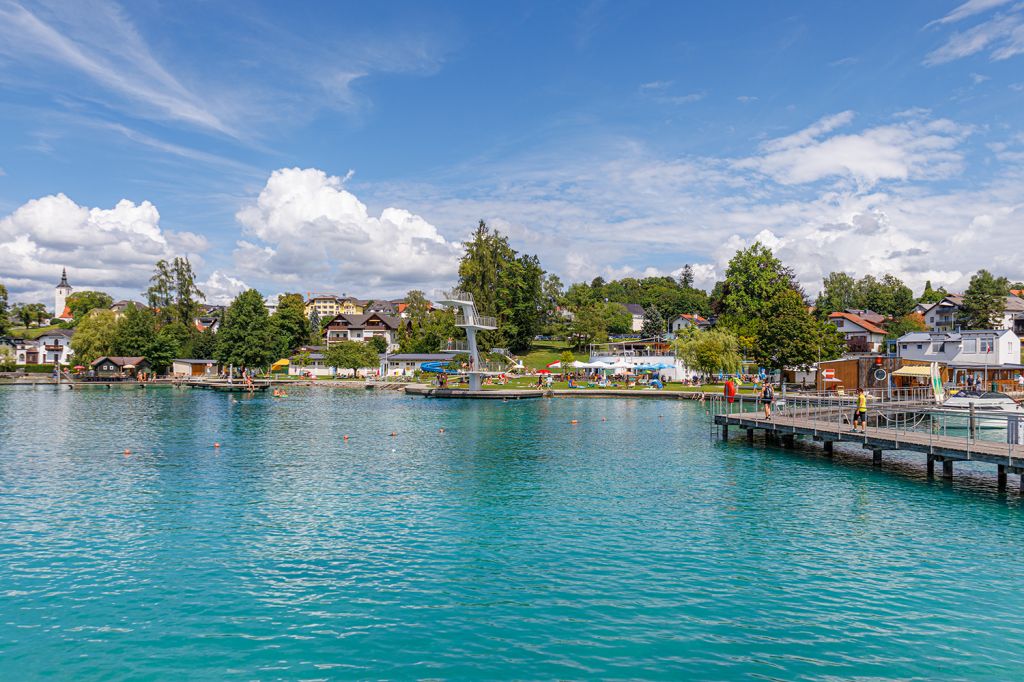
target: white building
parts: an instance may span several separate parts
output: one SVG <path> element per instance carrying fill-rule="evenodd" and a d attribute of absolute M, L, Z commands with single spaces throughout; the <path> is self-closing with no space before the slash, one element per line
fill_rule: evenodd
<path fill-rule="evenodd" d="M 901 337 L 896 341 L 897 353 L 903 359 L 931 362 L 937 362 L 956 367 L 993 367 L 1020 364 L 1021 341 L 1012 330 L 971 330 L 960 332 L 912 332 Z"/>
<path fill-rule="evenodd" d="M 69 345 L 74 330 L 66 329 L 55 329 L 47 332 L 36 339 L 27 339 L 17 340 L 15 347 L 16 364 L 20 365 L 31 364 L 55 364 L 68 365 L 74 353 Z"/>
<path fill-rule="evenodd" d="M 950 294 L 937 303 L 928 308 L 923 314 L 926 323 L 933 332 L 954 331 L 959 327 L 958 315 L 963 303 L 963 296 L 958 294 Z M 1019 335 L 1024 332 L 1024 299 L 1013 295 L 1007 295 L 1002 316 L 993 327 L 997 329 L 1007 329 L 1016 331 Z"/>
<path fill-rule="evenodd" d="M 681 331 L 690 327 L 695 327 L 702 330 L 710 328 L 710 322 L 698 314 L 694 313 L 692 314 L 681 314 L 671 320 L 669 327 L 670 332 L 677 334 Z"/>
<path fill-rule="evenodd" d="M 851 352 L 878 353 L 883 349 L 886 332 L 883 328 L 855 314 L 847 312 L 834 312 L 829 315 L 829 322 L 835 325 L 843 335 Z"/>
<path fill-rule="evenodd" d="M 645 310 L 640 304 L 622 304 L 631 316 L 631 329 L 633 332 L 637 332 L 641 331 L 645 314 Z"/>
<path fill-rule="evenodd" d="M 64 320 L 68 320 L 72 319 L 70 312 L 67 308 L 66 300 L 73 290 L 67 280 L 66 268 L 63 268 L 61 280 L 56 287 L 55 292 L 55 296 L 54 317 Z"/>

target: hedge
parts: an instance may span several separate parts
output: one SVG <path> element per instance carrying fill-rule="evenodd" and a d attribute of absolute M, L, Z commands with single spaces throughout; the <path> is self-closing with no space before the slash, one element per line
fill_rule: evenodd
<path fill-rule="evenodd" d="M 28 373 L 52 373 L 53 369 L 53 364 L 29 364 L 25 365 L 17 365 L 15 371 L 22 371 Z"/>

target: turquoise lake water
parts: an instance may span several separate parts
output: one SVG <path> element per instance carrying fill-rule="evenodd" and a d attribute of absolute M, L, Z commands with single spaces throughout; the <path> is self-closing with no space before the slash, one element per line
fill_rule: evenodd
<path fill-rule="evenodd" d="M 920 455 L 889 461 L 877 470 L 860 451 L 826 458 L 814 447 L 787 450 L 712 439 L 699 405 L 638 400 L 447 401 L 327 389 L 297 389 L 284 401 L 177 389 L 65 391 L 13 387 L 0 391 L 0 680 L 445 678 L 450 679 L 805 679 L 898 678 L 1019 679 L 1024 677 L 1024 513 L 1018 494 L 998 494 L 990 470 L 962 467 L 954 484 L 926 480 Z"/>

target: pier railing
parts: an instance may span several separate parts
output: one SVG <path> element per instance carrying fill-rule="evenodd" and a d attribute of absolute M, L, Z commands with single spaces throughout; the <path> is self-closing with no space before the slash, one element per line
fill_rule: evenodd
<path fill-rule="evenodd" d="M 495 317 L 479 315 L 466 316 L 464 315 L 455 315 L 455 326 L 460 327 L 472 326 L 475 327 L 484 327 L 497 328 L 497 322 Z"/>
<path fill-rule="evenodd" d="M 451 289 L 442 289 L 436 291 L 436 296 L 438 300 L 445 301 L 454 301 L 470 303 L 474 303 L 474 298 L 472 293 L 460 289 L 455 288 Z"/>
<path fill-rule="evenodd" d="M 869 440 L 881 437 L 891 440 L 897 449 L 901 442 L 919 447 L 957 449 L 967 461 L 976 453 L 984 453 L 988 458 L 999 453 L 1006 456 L 1006 466 L 1024 466 L 1024 414 L 971 407 L 964 410 L 945 408 L 937 402 L 931 388 L 919 388 L 884 391 L 864 391 L 869 395 L 866 414 L 867 432 L 853 430 L 853 419 L 857 404 L 857 396 L 820 392 L 782 395 L 776 391 L 771 420 L 758 415 L 758 421 L 763 424 L 773 424 L 784 432 L 788 426 L 797 426 L 809 430 L 816 438 L 820 433 L 846 441 L 854 442 L 863 441 L 866 448 Z M 760 413 L 765 402 L 756 395 L 738 394 L 731 399 L 717 393 L 703 396 L 713 435 L 716 416 Z"/>

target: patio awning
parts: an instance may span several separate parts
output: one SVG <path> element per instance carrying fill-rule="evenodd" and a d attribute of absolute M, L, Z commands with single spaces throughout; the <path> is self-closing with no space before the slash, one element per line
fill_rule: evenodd
<path fill-rule="evenodd" d="M 894 371 L 892 376 L 915 377 L 931 377 L 931 368 L 928 366 L 904 366 Z"/>

